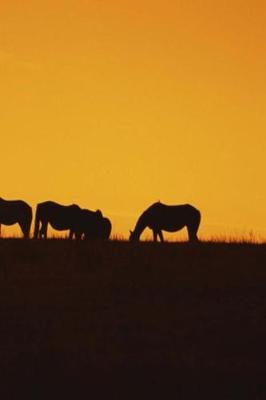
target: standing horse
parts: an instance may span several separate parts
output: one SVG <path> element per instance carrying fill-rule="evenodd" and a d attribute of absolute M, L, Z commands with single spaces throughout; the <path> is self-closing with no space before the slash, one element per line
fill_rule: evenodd
<path fill-rule="evenodd" d="M 101 210 L 94 211 L 96 212 L 86 209 L 82 209 L 79 214 L 78 218 L 75 222 L 73 229 L 73 233 L 75 234 L 76 238 L 80 238 L 84 235 L 84 239 L 91 240 L 98 239 L 107 240 L 110 235 L 112 227 L 110 220 L 107 218 L 103 217 Z"/>
<path fill-rule="evenodd" d="M 48 222 L 55 230 L 69 230 L 69 237 L 72 238 L 73 234 L 73 228 L 81 210 L 79 206 L 75 204 L 64 206 L 52 201 L 46 201 L 37 205 L 35 219 L 34 238 L 47 238 L 47 234 Z"/>
<path fill-rule="evenodd" d="M 30 229 L 32 220 L 32 208 L 25 202 L 21 200 L 5 200 L 0 197 L 0 224 L 8 225 L 12 225 L 18 223 L 24 236 L 24 238 L 28 238 L 30 233 Z"/>
<path fill-rule="evenodd" d="M 146 210 L 143 213 L 139 218 L 136 224 L 134 231 L 130 231 L 130 241 L 139 240 L 141 234 L 146 227 L 149 227 L 153 232 L 154 241 L 157 241 L 157 235 L 163 243 L 163 237 L 162 230 L 170 232 L 174 232 L 179 230 L 186 226 L 188 233 L 189 241 L 193 242 L 198 241 L 197 234 L 201 218 L 200 211 L 188 204 L 182 205 L 167 205 L 157 202 L 152 205 Z"/>

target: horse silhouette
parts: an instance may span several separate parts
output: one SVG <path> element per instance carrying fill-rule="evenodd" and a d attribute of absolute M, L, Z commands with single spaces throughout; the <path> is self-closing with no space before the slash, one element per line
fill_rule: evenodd
<path fill-rule="evenodd" d="M 164 240 L 162 230 L 170 232 L 174 232 L 179 230 L 186 226 L 188 232 L 189 242 L 198 241 L 197 234 L 201 218 L 201 214 L 196 208 L 189 204 L 179 205 L 166 205 L 157 201 L 141 214 L 132 233 L 130 230 L 130 241 L 139 240 L 141 234 L 146 227 L 150 228 L 153 232 L 154 241 L 157 241 L 158 234 L 162 243 Z"/>
<path fill-rule="evenodd" d="M 18 223 L 25 238 L 29 238 L 31 224 L 32 220 L 32 209 L 27 203 L 22 200 L 5 200 L 0 197 L 0 227 L 1 229 L 1 224 L 6 225 L 12 225 Z"/>
<path fill-rule="evenodd" d="M 112 228 L 112 224 L 110 220 L 106 217 L 103 217 L 101 224 L 101 239 L 105 240 L 109 239 L 111 232 Z M 86 238 L 86 235 L 85 236 Z"/>
<path fill-rule="evenodd" d="M 77 219 L 74 223 L 72 233 L 75 234 L 76 238 L 80 239 L 82 237 L 87 240 L 102 239 L 108 239 L 110 235 L 112 227 L 111 222 L 108 218 L 103 217 L 101 210 L 93 211 L 86 209 L 82 209 L 78 215 Z"/>
<path fill-rule="evenodd" d="M 35 219 L 34 238 L 47 238 L 47 229 L 49 224 L 56 230 L 69 230 L 69 237 L 72 238 L 74 233 L 73 229 L 75 225 L 75 221 L 78 220 L 81 209 L 78 205 L 74 204 L 65 206 L 52 201 L 48 201 L 37 204 Z"/>

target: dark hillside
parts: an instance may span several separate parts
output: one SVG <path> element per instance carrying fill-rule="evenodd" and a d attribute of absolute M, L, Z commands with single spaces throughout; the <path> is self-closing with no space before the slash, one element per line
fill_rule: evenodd
<path fill-rule="evenodd" d="M 240 393 L 242 399 L 266 399 L 265 361 L 266 357 L 265 343 L 266 331 L 266 245 L 204 243 L 196 245 L 168 243 L 164 244 L 119 242 L 91 243 L 62 240 L 4 240 L 0 241 L 0 361 L 2 385 L 0 389 L 7 398 L 16 398 L 21 389 L 26 390 L 31 398 L 62 398 L 70 393 L 77 398 L 90 394 L 93 389 L 98 391 L 98 399 L 110 394 L 112 398 L 150 398 L 157 394 L 168 397 L 170 393 L 176 393 L 181 398 L 207 397 L 218 399 L 236 399 Z"/>

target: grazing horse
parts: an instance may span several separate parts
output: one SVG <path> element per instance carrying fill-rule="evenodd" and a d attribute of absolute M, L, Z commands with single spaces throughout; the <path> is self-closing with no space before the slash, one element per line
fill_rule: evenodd
<path fill-rule="evenodd" d="M 32 208 L 25 202 L 21 200 L 5 200 L 0 197 L 0 224 L 8 225 L 12 225 L 18 223 L 22 231 L 24 238 L 28 238 L 30 233 L 30 229 L 32 220 Z"/>
<path fill-rule="evenodd" d="M 77 219 L 74 224 L 72 233 L 76 235 L 74 236 L 79 239 L 84 235 L 84 239 L 89 240 L 100 239 L 107 240 L 110 235 L 112 227 L 110 220 L 107 218 L 103 217 L 101 210 L 94 211 L 96 212 L 86 209 L 82 209 L 79 214 Z"/>
<path fill-rule="evenodd" d="M 48 222 L 55 230 L 69 230 L 69 237 L 71 238 L 73 235 L 73 228 L 81 210 L 79 206 L 75 204 L 64 206 L 52 201 L 46 201 L 37 205 L 35 219 L 34 238 L 47 238 L 47 234 Z"/>
<path fill-rule="evenodd" d="M 181 205 L 166 205 L 159 202 L 156 202 L 147 209 L 143 213 L 139 218 L 136 224 L 134 231 L 130 231 L 130 241 L 139 240 L 140 235 L 146 227 L 149 227 L 153 232 L 154 241 L 157 241 L 157 235 L 163 243 L 163 237 L 162 230 L 170 232 L 174 232 L 179 230 L 186 226 L 188 233 L 189 241 L 194 242 L 198 241 L 197 234 L 201 218 L 200 212 L 195 208 L 189 204 Z"/>

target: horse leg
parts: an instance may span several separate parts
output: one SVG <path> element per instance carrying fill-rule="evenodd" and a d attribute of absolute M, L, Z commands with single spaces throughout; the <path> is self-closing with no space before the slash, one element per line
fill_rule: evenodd
<path fill-rule="evenodd" d="M 164 241 L 163 235 L 161 230 L 158 232 L 159 236 L 161 242 L 165 242 Z"/>
<path fill-rule="evenodd" d="M 29 238 L 29 233 L 30 227 L 28 225 L 27 221 L 21 221 L 20 223 L 19 221 L 19 225 L 20 227 L 22 232 L 25 239 Z"/>
<path fill-rule="evenodd" d="M 47 234 L 48 222 L 46 221 L 42 221 L 42 225 L 40 230 L 39 232 L 40 238 L 48 239 L 47 238 Z"/>
<path fill-rule="evenodd" d="M 81 234 L 80 233 L 75 231 L 71 229 L 70 228 L 68 239 L 72 239 L 76 238 L 74 239 L 79 239 L 81 238 Z"/>
<path fill-rule="evenodd" d="M 22 228 L 23 234 L 25 239 L 28 239 L 30 234 L 29 229 L 29 228 L 27 225 L 26 227 L 24 226 L 23 230 Z"/>
<path fill-rule="evenodd" d="M 163 235 L 161 230 L 153 230 L 153 236 L 154 242 L 157 242 L 157 238 L 159 234 L 160 241 L 163 242 L 164 242 L 164 240 Z"/>
<path fill-rule="evenodd" d="M 190 226 L 191 225 L 187 226 L 188 235 L 190 243 L 191 242 L 198 242 L 199 240 L 197 236 L 197 233 L 198 227 Z"/>
<path fill-rule="evenodd" d="M 39 239 L 40 237 L 40 230 L 39 223 L 37 226 L 35 223 L 34 235 L 34 239 Z"/>
<path fill-rule="evenodd" d="M 82 236 L 82 233 L 81 232 L 77 232 L 75 233 L 75 237 L 77 240 L 81 240 Z"/>

